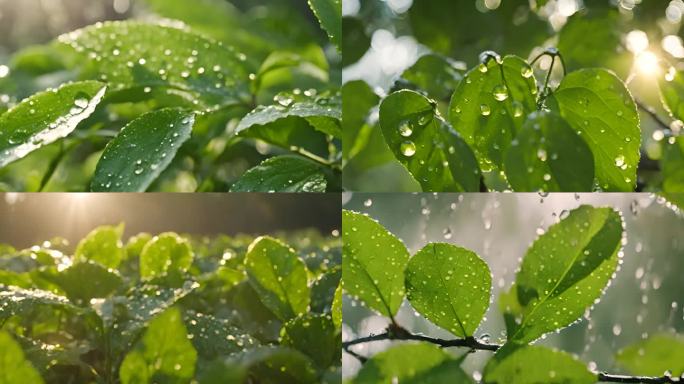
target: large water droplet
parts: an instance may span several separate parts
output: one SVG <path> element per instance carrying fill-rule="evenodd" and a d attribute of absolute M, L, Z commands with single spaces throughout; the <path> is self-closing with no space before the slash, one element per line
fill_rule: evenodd
<path fill-rule="evenodd" d="M 624 156 L 621 155 L 615 158 L 615 164 L 617 167 L 621 167 L 625 165 L 625 160 Z"/>
<path fill-rule="evenodd" d="M 403 155 L 407 157 L 410 157 L 414 155 L 416 151 L 416 147 L 414 143 L 411 141 L 403 141 L 400 146 L 400 150 Z"/>
<path fill-rule="evenodd" d="M 493 90 L 493 94 L 494 98 L 498 101 L 503 101 L 507 99 L 508 97 L 508 91 L 506 86 L 502 84 L 498 84 L 500 85 L 495 86 Z"/>
<path fill-rule="evenodd" d="M 528 65 L 524 65 L 521 69 L 521 73 L 522 77 L 527 78 L 528 78 L 532 77 L 533 73 L 533 71 L 532 67 Z"/>
<path fill-rule="evenodd" d="M 481 104 L 480 109 L 482 115 L 485 116 L 489 116 L 491 112 L 489 105 L 485 104 Z"/>
<path fill-rule="evenodd" d="M 485 73 L 488 71 L 488 67 L 484 63 L 480 63 L 482 64 L 479 64 L 478 69 L 480 72 Z"/>
<path fill-rule="evenodd" d="M 411 124 L 409 121 L 404 121 L 400 123 L 398 130 L 399 130 L 399 134 L 404 137 L 408 137 L 412 135 L 413 131 Z"/>

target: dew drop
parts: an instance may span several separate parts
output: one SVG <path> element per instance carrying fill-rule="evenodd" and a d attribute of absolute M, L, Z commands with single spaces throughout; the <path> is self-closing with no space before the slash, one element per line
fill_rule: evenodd
<path fill-rule="evenodd" d="M 493 90 L 493 94 L 494 98 L 498 101 L 503 101 L 507 99 L 508 97 L 508 91 L 505 85 L 502 84 L 496 85 Z"/>
<path fill-rule="evenodd" d="M 413 130 L 409 121 L 403 121 L 399 126 L 399 134 L 404 137 L 408 137 L 412 135 L 413 131 Z"/>
<path fill-rule="evenodd" d="M 481 104 L 480 109 L 482 115 L 484 116 L 488 116 L 491 114 L 491 110 L 488 104 Z"/>
<path fill-rule="evenodd" d="M 400 150 L 403 155 L 407 157 L 410 157 L 414 155 L 416 151 L 416 147 L 414 143 L 411 141 L 403 141 L 400 146 Z"/>
<path fill-rule="evenodd" d="M 528 78 L 532 77 L 533 73 L 533 71 L 532 67 L 528 65 L 524 65 L 521 69 L 521 73 L 522 77 L 527 78 Z"/>

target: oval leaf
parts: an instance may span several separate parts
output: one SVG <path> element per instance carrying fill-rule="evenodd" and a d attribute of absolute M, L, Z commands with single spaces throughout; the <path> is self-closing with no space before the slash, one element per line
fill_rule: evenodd
<path fill-rule="evenodd" d="M 449 127 L 436 112 L 432 101 L 413 91 L 404 90 L 392 94 L 383 100 L 380 106 L 380 123 L 385 140 L 395 156 L 421 185 L 423 190 L 439 192 L 452 191 L 478 191 L 480 179 L 476 159 L 465 141 Z"/>
<path fill-rule="evenodd" d="M 684 119 L 684 76 L 680 71 L 676 71 L 673 66 L 663 77 L 662 75 L 658 77 L 658 81 L 661 100 L 663 105 L 666 110 L 673 118 L 681 120 Z"/>
<path fill-rule="evenodd" d="M 91 115 L 104 96 L 107 87 L 102 83 L 93 81 L 80 82 L 67 84 L 55 90 L 49 90 L 30 97 L 0 116 L 0 168 L 27 155 L 35 150 L 65 137 L 74 131 L 79 123 Z"/>
<path fill-rule="evenodd" d="M 639 118 L 634 100 L 623 82 L 613 73 L 604 69 L 585 69 L 570 73 L 562 81 L 559 87 L 553 94 L 560 114 L 590 147 L 594 155 L 595 175 L 599 187 L 606 191 L 632 191 L 636 184 L 636 172 L 640 157 L 640 148 L 641 136 Z"/>
<path fill-rule="evenodd" d="M 584 205 L 572 211 L 558 223 L 553 225 L 533 243 L 524 257 L 514 285 L 509 293 L 501 296 L 501 304 L 505 316 L 509 342 L 528 343 L 549 332 L 565 327 L 580 318 L 589 307 L 601 296 L 617 267 L 623 232 L 622 219 L 618 212 L 610 208 L 598 208 Z"/>
<path fill-rule="evenodd" d="M 597 377 L 587 369 L 586 365 L 572 356 L 564 352 L 550 349 L 545 347 L 532 345 L 521 347 L 510 345 L 499 350 L 484 368 L 483 379 L 483 384 L 535 384 L 539 383 L 550 384 L 591 384 L 596 383 Z"/>
<path fill-rule="evenodd" d="M 115 90 L 150 87 L 172 88 L 189 94 L 187 98 L 207 107 L 213 107 L 217 104 L 226 104 L 239 102 L 247 97 L 248 81 L 248 74 L 244 64 L 245 56 L 222 44 L 185 30 L 166 26 L 148 24 L 132 21 L 117 21 L 100 23 L 60 36 L 58 42 L 72 48 L 80 58 L 80 62 L 84 63 L 83 76 L 102 79 L 112 85 Z"/>
<path fill-rule="evenodd" d="M 339 365 L 341 346 L 341 340 L 340 335 L 334 324 L 330 315 L 317 315 L 307 314 L 293 319 L 284 324 L 280 334 L 280 341 L 281 345 L 291 347 L 300 351 L 310 357 L 320 369 L 324 369 L 332 365 L 337 361 Z"/>
<path fill-rule="evenodd" d="M 491 289 L 491 273 L 486 263 L 474 252 L 447 243 L 430 243 L 413 256 L 409 262 L 405 272 L 407 297 L 412 306 L 420 313 L 433 323 L 460 337 L 468 337 L 474 334 L 489 306 Z"/>
<path fill-rule="evenodd" d="M 341 0 L 308 0 L 309 5 L 319 21 L 324 30 L 328 33 L 330 39 L 340 50 L 342 39 L 342 11 Z"/>
<path fill-rule="evenodd" d="M 525 116 L 536 109 L 536 101 L 537 85 L 530 66 L 521 58 L 514 56 L 506 56 L 500 65 L 495 59 L 489 60 L 487 65 L 481 64 L 470 70 L 459 84 L 452 97 L 449 108 L 449 120 L 454 129 L 460 133 L 473 150 L 483 172 L 501 169 L 503 160 L 503 155 L 525 120 Z"/>
<path fill-rule="evenodd" d="M 398 382 L 408 384 L 433 383 L 443 383 L 466 384 L 473 383 L 472 379 L 461 369 L 460 363 L 456 360 L 446 351 L 434 345 L 426 343 L 414 343 L 394 346 L 374 356 L 365 363 L 352 383 L 357 384 L 369 384 Z"/>
<path fill-rule="evenodd" d="M 80 305 L 89 303 L 92 298 L 103 298 L 108 296 L 119 288 L 124 283 L 121 277 L 115 270 L 110 270 L 99 264 L 88 261 L 77 263 L 62 271 L 50 276 L 43 275 L 46 279 L 54 283 L 62 289 L 71 301 Z"/>
<path fill-rule="evenodd" d="M 399 309 L 404 297 L 404 271 L 410 255 L 403 243 L 376 221 L 362 214 L 344 210 L 342 219 L 343 237 L 343 288 L 350 295 L 362 301 L 369 307 L 388 317 L 393 317 Z"/>
<path fill-rule="evenodd" d="M 0 330 L 0 382 L 9 384 L 30 383 L 40 384 L 45 383 L 38 372 L 25 357 L 24 353 L 20 345 L 6 332 Z"/>
<path fill-rule="evenodd" d="M 108 268 L 117 268 L 124 257 L 125 253 L 121 239 L 124 229 L 124 224 L 122 223 L 117 226 L 102 226 L 95 229 L 79 242 L 75 252 L 75 260 L 92 260 Z"/>
<path fill-rule="evenodd" d="M 188 240 L 172 232 L 168 232 L 156 236 L 145 245 L 140 255 L 140 274 L 143 279 L 148 279 L 163 276 L 169 273 L 186 272 L 192 264 L 193 256 L 192 250 Z"/>
<path fill-rule="evenodd" d="M 142 338 L 134 349 L 126 355 L 120 369 L 120 380 L 124 384 L 156 382 L 181 383 L 189 382 L 194 376 L 197 353 L 188 339 L 179 309 L 171 308 L 152 320 Z"/>
<path fill-rule="evenodd" d="M 266 160 L 257 166 L 247 171 L 231 188 L 231 192 L 315 192 L 322 193 L 326 191 L 327 182 L 320 166 L 313 162 L 300 157 L 290 156 L 278 156 Z"/>
<path fill-rule="evenodd" d="M 245 265 L 250 284 L 254 287 L 264 305 L 270 309 L 279 319 L 286 321 L 300 314 L 307 312 L 310 299 L 310 295 L 305 264 L 292 249 L 274 238 L 266 237 L 259 237 L 251 244 L 245 257 Z"/>
<path fill-rule="evenodd" d="M 190 112 L 174 109 L 164 109 L 148 113 L 132 121 L 107 145 L 103 154 L 97 165 L 91 185 L 92 190 L 98 192 L 123 192 L 144 192 L 170 163 L 183 143 L 189 139 L 194 122 L 194 115 Z"/>
<path fill-rule="evenodd" d="M 543 111 L 530 114 L 525 123 L 505 155 L 505 172 L 509 183 L 514 190 L 523 192 L 538 191 L 563 191 L 567 192 L 592 191 L 594 179 L 594 164 L 592 152 L 588 146 L 576 132 L 556 113 Z"/>
<path fill-rule="evenodd" d="M 632 373 L 638 375 L 646 375 L 661 376 L 668 370 L 674 377 L 678 377 L 684 373 L 684 337 L 677 335 L 661 333 L 650 336 L 648 339 L 642 340 L 619 351 L 616 357 L 617 362 L 626 368 Z"/>

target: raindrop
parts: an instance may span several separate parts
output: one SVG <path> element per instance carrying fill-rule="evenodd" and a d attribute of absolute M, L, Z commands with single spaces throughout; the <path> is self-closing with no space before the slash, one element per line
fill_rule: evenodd
<path fill-rule="evenodd" d="M 400 146 L 400 150 L 403 155 L 407 157 L 410 157 L 414 155 L 416 151 L 416 147 L 414 143 L 411 141 L 403 141 Z"/>
<path fill-rule="evenodd" d="M 503 101 L 507 99 L 508 97 L 508 91 L 505 85 L 502 84 L 496 85 L 493 90 L 493 94 L 494 98 L 498 101 Z"/>
<path fill-rule="evenodd" d="M 485 73 L 488 71 L 488 67 L 484 63 L 480 63 L 482 64 L 479 64 L 478 69 L 480 72 Z"/>
<path fill-rule="evenodd" d="M 532 67 L 526 64 L 521 69 L 521 73 L 522 77 L 527 78 L 528 78 L 532 77 L 533 73 L 533 71 Z"/>
<path fill-rule="evenodd" d="M 619 156 L 615 158 L 615 164 L 616 166 L 621 168 L 622 167 L 625 165 L 625 160 L 624 156 L 620 155 Z"/>
<path fill-rule="evenodd" d="M 523 112 L 523 107 L 521 103 L 517 101 L 513 101 L 512 105 L 513 109 L 513 113 L 514 117 L 518 117 L 522 116 Z"/>
<path fill-rule="evenodd" d="M 448 239 L 447 240 L 452 238 L 452 232 L 451 228 L 448 227 L 444 229 L 443 234 L 444 239 Z"/>
<path fill-rule="evenodd" d="M 491 112 L 491 111 L 490 107 L 486 104 L 481 104 L 480 108 L 482 116 L 489 116 Z"/>
<path fill-rule="evenodd" d="M 372 199 L 368 199 L 364 201 L 364 205 L 365 207 L 369 207 L 372 206 L 373 202 Z"/>
<path fill-rule="evenodd" d="M 400 123 L 399 128 L 399 134 L 404 137 L 408 137 L 412 135 L 413 131 L 410 122 L 406 121 L 404 121 Z"/>

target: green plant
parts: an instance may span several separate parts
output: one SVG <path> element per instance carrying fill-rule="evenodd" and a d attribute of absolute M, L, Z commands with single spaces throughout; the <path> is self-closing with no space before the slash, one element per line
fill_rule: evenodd
<path fill-rule="evenodd" d="M 508 190 L 519 192 L 634 191 L 635 190 L 682 192 L 683 141 L 680 136 L 682 89 L 678 63 L 682 56 L 671 47 L 675 40 L 681 46 L 681 39 L 670 32 L 679 29 L 680 21 L 673 21 L 667 3 L 635 2 L 634 7 L 626 7 L 623 2 L 587 1 L 579 11 L 572 2 L 502 2 L 417 1 L 406 11 L 406 18 L 386 18 L 378 9 L 386 5 L 373 4 L 361 8 L 357 17 L 345 19 L 350 24 L 349 41 L 350 52 L 383 51 L 376 46 L 369 49 L 367 40 L 363 38 L 370 27 L 391 22 L 396 35 L 411 35 L 430 50 L 391 81 L 389 93 L 380 97 L 361 79 L 345 83 L 342 90 L 345 114 L 344 133 L 345 186 L 347 189 L 383 191 L 387 183 L 375 183 L 374 172 L 391 171 L 393 179 L 385 173 L 380 173 L 398 189 L 422 190 L 426 192 Z M 375 79 L 380 76 L 376 68 L 366 68 L 367 78 Z M 571 5 L 572 17 L 559 9 Z M 380 116 L 376 120 L 374 112 L 377 105 Z M 663 41 L 662 50 L 653 41 Z"/>
<path fill-rule="evenodd" d="M 571 211 L 564 211 L 559 221 L 540 233 L 522 259 L 514 282 L 507 292 L 500 294 L 498 304 L 504 318 L 506 333 L 502 344 L 474 336 L 490 304 L 492 276 L 487 263 L 470 250 L 449 243 L 429 243 L 412 256 L 401 241 L 370 217 L 350 211 L 343 211 L 343 290 L 355 301 L 389 319 L 389 324 L 384 332 L 342 341 L 343 349 L 363 363 L 352 383 L 389 383 L 397 379 L 401 382 L 447 383 L 473 383 L 474 379 L 465 373 L 460 366 L 469 354 L 457 358 L 444 348 L 464 348 L 472 352 L 483 351 L 495 352 L 483 369 L 481 381 L 486 384 L 558 383 L 573 384 L 604 382 L 657 383 L 676 383 L 684 372 L 684 342 L 682 336 L 666 332 L 653 335 L 618 352 L 615 359 L 625 368 L 638 376 L 616 375 L 591 369 L 571 354 L 532 343 L 548 334 L 560 331 L 580 319 L 599 300 L 620 268 L 624 238 L 623 219 L 620 213 L 612 208 L 583 205 Z M 405 297 L 418 315 L 455 336 L 455 338 L 439 338 L 411 331 L 397 322 L 395 316 Z M 381 340 L 403 341 L 369 357 L 355 351 L 354 346 Z"/>
<path fill-rule="evenodd" d="M 135 20 L 100 23 L 62 35 L 50 44 L 29 47 L 14 53 L 0 82 L 0 189 L 14 191 L 245 191 L 320 192 L 340 190 L 341 113 L 338 72 L 341 7 L 339 0 L 309 1 L 311 9 L 296 10 L 287 2 L 272 1 L 267 9 L 254 4 L 244 12 L 223 0 L 181 1 L 145 0 L 146 9 L 157 16 L 152 22 Z M 306 19 L 315 15 L 334 44 L 329 44 L 318 26 Z"/>
<path fill-rule="evenodd" d="M 82 240 L 71 255 L 62 239 L 54 239 L 24 250 L 15 250 L 10 246 L 0 245 L 0 380 L 5 383 L 125 383 L 339 383 L 340 379 L 341 263 L 340 238 L 324 237 L 313 231 L 304 231 L 254 238 L 250 236 L 191 237 L 170 233 L 153 236 L 143 233 L 122 241 L 123 225 L 96 228 Z"/>

